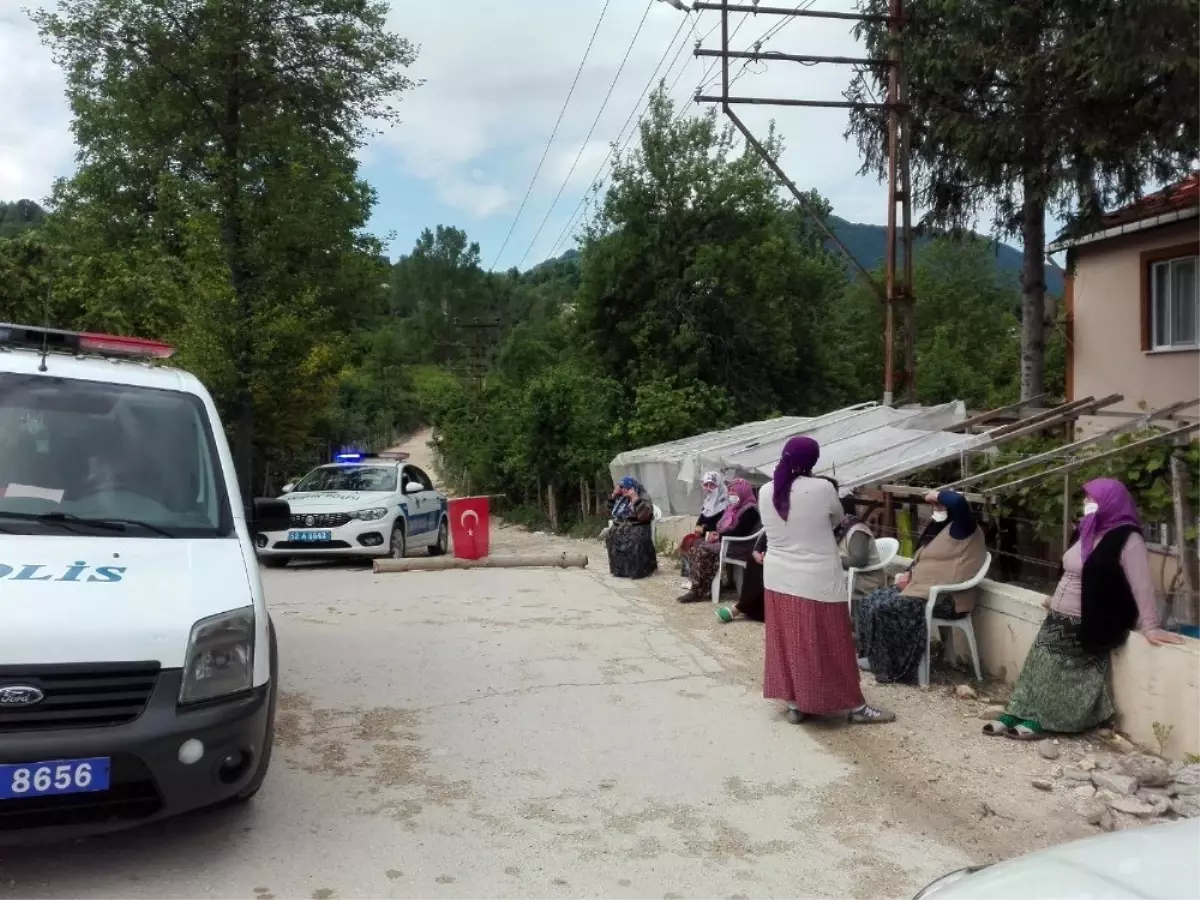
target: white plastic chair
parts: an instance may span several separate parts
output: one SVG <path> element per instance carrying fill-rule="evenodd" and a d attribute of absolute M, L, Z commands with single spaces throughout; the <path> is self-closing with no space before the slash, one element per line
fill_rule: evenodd
<path fill-rule="evenodd" d="M 718 604 L 720 600 L 722 577 L 724 566 L 728 565 L 743 570 L 743 574 L 748 562 L 742 559 L 728 557 L 729 546 L 734 543 L 755 542 L 761 535 L 765 529 L 761 529 L 753 535 L 744 537 L 722 537 L 718 560 L 718 565 L 712 583 L 711 591 L 713 604 Z"/>
<path fill-rule="evenodd" d="M 989 551 L 979 572 L 969 580 L 955 585 L 935 586 L 931 588 L 925 609 L 927 629 L 927 642 L 920 666 L 918 676 L 919 685 L 923 687 L 929 684 L 930 668 L 930 648 L 934 628 L 943 629 L 947 628 L 960 630 L 965 634 L 968 644 L 975 675 L 977 681 L 982 681 L 982 673 L 972 621 L 972 613 L 957 619 L 939 619 L 933 617 L 933 609 L 939 595 L 956 593 L 972 589 L 978 586 L 988 573 L 992 559 L 992 555 Z M 947 658 L 951 660 L 953 655 L 952 640 L 943 640 Z"/>
<path fill-rule="evenodd" d="M 661 509 L 658 505 L 653 505 L 653 518 L 651 522 L 651 531 L 652 543 L 654 543 L 657 549 L 657 535 L 659 523 L 663 516 Z"/>
<path fill-rule="evenodd" d="M 853 614 L 854 583 L 857 575 L 881 571 L 885 571 L 898 554 L 899 550 L 899 541 L 895 538 L 886 537 L 875 539 L 876 550 L 880 561 L 875 565 L 858 568 L 852 567 L 847 570 L 848 594 L 848 600 Z"/>

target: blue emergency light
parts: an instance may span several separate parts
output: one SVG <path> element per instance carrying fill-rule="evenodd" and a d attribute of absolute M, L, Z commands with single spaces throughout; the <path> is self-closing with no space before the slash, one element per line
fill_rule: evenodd
<path fill-rule="evenodd" d="M 345 451 L 337 453 L 334 460 L 340 463 L 361 462 L 364 458 L 364 453 L 357 451 Z"/>

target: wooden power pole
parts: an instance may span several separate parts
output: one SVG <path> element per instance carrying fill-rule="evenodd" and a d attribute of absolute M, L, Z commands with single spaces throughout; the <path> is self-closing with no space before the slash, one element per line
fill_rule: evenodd
<path fill-rule="evenodd" d="M 721 12 L 721 50 L 697 48 L 694 55 L 721 59 L 721 91 L 720 95 L 696 94 L 696 102 L 720 103 L 722 110 L 828 239 L 846 256 L 878 294 L 885 305 L 885 360 L 884 403 L 891 406 L 897 394 L 909 402 L 915 401 L 915 308 L 913 292 L 913 249 L 910 168 L 911 129 L 903 55 L 904 0 L 889 0 L 889 12 L 881 15 L 753 5 L 725 0 L 700 0 L 692 5 L 695 10 L 715 10 Z M 885 282 L 882 286 L 819 216 L 796 185 L 732 109 L 736 105 L 885 110 L 888 121 L 888 198 Z M 844 20 L 854 22 L 886 23 L 889 31 L 889 54 L 886 60 L 863 58 L 762 52 L 759 46 L 745 52 L 730 48 L 729 14 L 738 13 Z M 888 66 L 888 95 L 885 103 L 730 95 L 729 61 L 733 59 L 859 66 Z M 897 317 L 901 325 L 900 373 L 896 373 L 896 345 Z"/>

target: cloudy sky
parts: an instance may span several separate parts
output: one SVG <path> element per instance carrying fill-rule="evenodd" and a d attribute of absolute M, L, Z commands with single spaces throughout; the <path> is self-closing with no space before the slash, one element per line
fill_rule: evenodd
<path fill-rule="evenodd" d="M 702 36 L 705 48 L 719 48 L 719 12 L 692 13 L 680 37 L 691 35 L 678 57 L 671 43 L 685 14 L 658 0 L 607 0 L 591 0 L 392 0 L 392 27 L 421 47 L 411 74 L 425 83 L 403 98 L 404 122 L 375 139 L 362 153 L 363 171 L 380 195 L 371 228 L 390 237 L 389 252 L 394 257 L 407 251 L 423 227 L 456 224 L 481 244 L 484 266 L 529 266 L 569 246 L 572 217 L 623 126 L 669 47 L 670 52 L 657 76 L 674 85 L 673 100 L 688 105 L 712 60 L 694 58 L 691 45 Z M 6 59 L 7 85 L 0 95 L 0 199 L 45 198 L 54 178 L 72 172 L 73 150 L 62 77 L 15 0 L 0 0 L 0 59 Z M 886 217 L 886 189 L 873 178 L 859 178 L 857 150 L 843 139 L 846 111 L 743 107 L 738 108 L 750 128 L 763 135 L 773 117 L 789 146 L 783 166 L 801 187 L 815 187 L 831 200 L 835 213 L 851 221 L 881 223 Z M 735 49 L 747 49 L 772 31 L 764 49 L 802 54 L 863 55 L 846 21 L 732 15 Z M 736 61 L 734 94 L 837 100 L 851 75 L 846 66 L 805 66 L 783 62 L 743 65 Z M 551 147 L 520 217 L 516 216 L 598 20 L 600 29 Z M 607 105 L 603 101 L 641 22 L 642 26 Z M 821 10 L 852 10 L 854 0 L 820 0 Z M 720 90 L 715 77 L 708 78 L 710 91 Z"/>

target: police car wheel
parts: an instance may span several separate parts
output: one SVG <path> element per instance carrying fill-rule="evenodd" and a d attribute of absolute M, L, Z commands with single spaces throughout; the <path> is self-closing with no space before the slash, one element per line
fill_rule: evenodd
<path fill-rule="evenodd" d="M 439 527 L 438 536 L 436 543 L 429 546 L 428 551 L 430 556 L 439 556 L 444 555 L 448 552 L 449 546 L 449 534 L 447 521 L 443 518 Z"/>
<path fill-rule="evenodd" d="M 406 553 L 406 538 L 403 526 L 396 524 L 393 528 L 390 540 L 390 548 L 389 557 L 395 559 L 401 559 L 405 557 Z"/>

